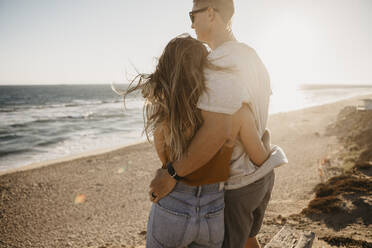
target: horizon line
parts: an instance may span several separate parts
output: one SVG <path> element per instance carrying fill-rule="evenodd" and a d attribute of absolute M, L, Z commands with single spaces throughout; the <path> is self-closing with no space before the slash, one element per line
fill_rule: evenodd
<path fill-rule="evenodd" d="M 0 82 L 0 86 L 44 86 L 48 85 L 53 86 L 53 85 L 57 86 L 64 85 L 111 85 L 112 82 L 116 84 L 120 84 L 122 83 L 127 84 L 128 82 L 127 83 L 118 81 L 107 81 L 105 82 L 50 82 L 40 83 L 32 82 L 28 83 L 24 82 L 12 83 L 12 84 Z M 301 83 L 294 86 L 318 86 L 316 85 L 323 86 L 372 86 L 372 82 L 370 83 L 319 83 Z"/>

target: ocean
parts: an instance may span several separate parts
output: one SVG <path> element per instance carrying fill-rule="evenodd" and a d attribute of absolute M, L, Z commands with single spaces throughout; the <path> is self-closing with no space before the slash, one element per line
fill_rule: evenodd
<path fill-rule="evenodd" d="M 0 171 L 23 166 L 30 164 L 78 154 L 89 151 L 127 145 L 147 140 L 145 134 L 142 135 L 143 127 L 143 120 L 142 109 L 144 101 L 140 95 L 130 95 L 127 100 L 125 110 L 122 97 L 113 92 L 110 85 L 36 85 L 20 86 L 0 86 Z M 274 90 L 271 99 L 270 114 L 289 111 L 332 102 L 360 95 L 372 94 L 372 86 L 332 85 L 302 85 L 292 90 Z M 128 85 L 117 85 L 124 90 Z"/>

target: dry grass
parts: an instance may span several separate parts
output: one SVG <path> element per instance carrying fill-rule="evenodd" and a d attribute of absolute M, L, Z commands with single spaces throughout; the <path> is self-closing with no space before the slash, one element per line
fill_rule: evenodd
<path fill-rule="evenodd" d="M 301 214 L 314 221 L 325 224 L 329 229 L 334 231 L 319 237 L 331 245 L 339 247 L 343 246 L 350 247 L 372 247 L 372 243 L 366 241 L 353 239 L 353 236 L 348 237 L 336 236 L 337 232 L 341 231 L 352 226 L 356 228 L 367 228 L 372 225 L 372 115 L 372 111 L 358 111 L 353 107 L 345 107 L 339 114 L 336 122 L 328 126 L 327 131 L 327 135 L 333 135 L 337 136 L 341 148 L 333 152 L 333 154 L 327 157 L 327 163 L 320 163 L 325 174 L 332 175 L 314 188 L 315 197 L 301 213 Z"/>

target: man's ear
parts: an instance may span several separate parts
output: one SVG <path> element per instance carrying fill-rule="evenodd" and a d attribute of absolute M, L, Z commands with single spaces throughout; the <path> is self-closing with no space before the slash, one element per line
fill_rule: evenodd
<path fill-rule="evenodd" d="M 210 7 L 210 9 L 209 7 L 207 11 L 208 13 L 208 18 L 211 22 L 215 20 L 216 16 L 216 13 L 214 9 Z"/>

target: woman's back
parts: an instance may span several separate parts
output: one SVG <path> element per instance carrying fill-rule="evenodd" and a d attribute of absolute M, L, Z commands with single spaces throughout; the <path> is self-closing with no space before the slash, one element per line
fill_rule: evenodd
<path fill-rule="evenodd" d="M 199 169 L 190 174 L 183 178 L 182 182 L 193 186 L 209 184 L 217 183 L 226 181 L 229 176 L 230 163 L 231 157 L 233 150 L 232 144 L 225 144 L 215 155 L 209 162 Z M 154 138 L 156 146 L 158 153 L 163 165 L 162 168 L 166 168 L 166 164 L 169 162 L 172 162 L 170 157 L 171 149 L 169 137 L 169 130 L 165 124 L 156 132 L 157 134 Z M 186 131 L 186 136 L 191 139 L 192 137 L 190 131 Z"/>

